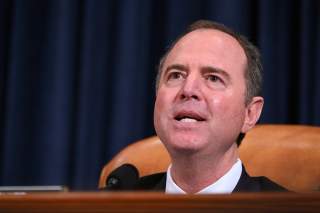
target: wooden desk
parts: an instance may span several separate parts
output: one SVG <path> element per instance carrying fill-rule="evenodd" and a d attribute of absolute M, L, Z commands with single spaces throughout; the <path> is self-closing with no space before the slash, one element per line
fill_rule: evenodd
<path fill-rule="evenodd" d="M 36 193 L 21 195 L 4 194 L 0 195 L 0 213 L 29 212 L 39 212 L 60 213 L 75 212 L 79 213 L 84 212 L 156 212 L 181 212 L 185 213 L 192 212 L 266 212 L 320 212 L 320 193 L 301 194 L 289 193 L 243 193 L 228 195 L 167 195 L 160 193 L 127 192 L 123 193 L 105 192 L 63 192 L 59 193 Z"/>

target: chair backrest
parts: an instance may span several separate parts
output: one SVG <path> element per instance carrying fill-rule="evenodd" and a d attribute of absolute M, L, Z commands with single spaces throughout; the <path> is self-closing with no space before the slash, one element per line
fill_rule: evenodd
<path fill-rule="evenodd" d="M 298 192 L 311 191 L 320 190 L 320 127 L 316 127 L 301 125 L 258 125 L 247 133 L 239 148 L 240 157 L 248 173 L 252 176 L 265 176 L 290 190 Z M 154 136 L 149 138 L 141 140 L 130 145 L 124 149 L 112 159 L 109 163 L 105 165 L 101 173 L 99 183 L 99 189 L 105 186 L 107 176 L 116 168 L 125 163 L 130 163 L 134 165 L 138 168 L 140 176 L 166 171 L 167 168 L 171 161 L 168 153 L 158 137 Z"/>
<path fill-rule="evenodd" d="M 103 188 L 106 184 L 106 180 L 109 174 L 115 169 L 123 164 L 128 163 L 132 164 L 138 169 L 140 177 L 151 174 L 165 171 L 169 165 L 171 161 L 170 157 L 166 149 L 160 140 L 157 136 L 151 136 L 153 137 L 146 138 L 131 144 L 126 147 L 121 151 L 109 162 L 104 166 L 100 175 L 99 184 L 99 188 Z"/>

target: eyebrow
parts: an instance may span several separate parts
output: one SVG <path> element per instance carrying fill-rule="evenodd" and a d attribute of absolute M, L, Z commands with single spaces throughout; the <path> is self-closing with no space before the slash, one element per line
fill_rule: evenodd
<path fill-rule="evenodd" d="M 204 73 L 217 73 L 222 75 L 228 80 L 232 79 L 231 78 L 229 74 L 224 70 L 220 68 L 211 66 L 203 66 L 205 67 L 201 67 L 201 72 Z M 165 69 L 164 74 L 165 74 L 170 70 L 174 69 L 183 71 L 187 71 L 189 69 L 188 66 L 187 66 L 180 64 L 173 64 L 171 65 L 170 65 Z"/>
<path fill-rule="evenodd" d="M 201 70 L 202 73 L 217 73 L 223 75 L 227 80 L 228 81 L 232 80 L 231 79 L 230 75 L 224 70 L 216 67 L 208 66 L 204 66 L 206 67 L 202 67 Z"/>
<path fill-rule="evenodd" d="M 231 82 L 231 78 L 229 74 L 229 73 L 222 69 L 217 67 L 209 66 L 203 66 L 205 67 L 201 67 L 201 72 L 202 74 L 211 73 L 216 73 L 221 75 L 225 77 L 227 81 Z M 182 71 L 186 71 L 190 68 L 189 67 L 182 64 L 171 64 L 173 65 L 169 65 L 164 71 L 163 75 L 166 75 L 170 70 L 174 69 Z"/>
<path fill-rule="evenodd" d="M 165 74 L 170 70 L 174 69 L 182 71 L 187 71 L 188 69 L 188 67 L 184 65 L 180 64 L 173 64 L 171 65 L 170 65 L 165 69 L 164 74 Z"/>

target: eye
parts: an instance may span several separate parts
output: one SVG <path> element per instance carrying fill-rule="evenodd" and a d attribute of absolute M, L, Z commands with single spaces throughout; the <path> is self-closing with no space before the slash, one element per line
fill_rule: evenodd
<path fill-rule="evenodd" d="M 167 80 L 168 79 L 169 80 L 173 80 L 182 79 L 183 78 L 183 74 L 181 72 L 173 71 L 169 73 L 168 74 Z"/>
<path fill-rule="evenodd" d="M 207 77 L 207 81 L 208 80 L 212 82 L 223 82 L 221 78 L 215 75 L 208 75 Z"/>
<path fill-rule="evenodd" d="M 226 87 L 226 83 L 224 79 L 220 76 L 215 74 L 208 74 L 210 75 L 206 75 L 205 78 L 207 82 L 208 86 L 210 86 L 212 88 L 224 88 Z"/>

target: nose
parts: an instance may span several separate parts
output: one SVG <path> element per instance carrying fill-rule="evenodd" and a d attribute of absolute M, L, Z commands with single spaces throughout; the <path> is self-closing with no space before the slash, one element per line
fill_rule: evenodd
<path fill-rule="evenodd" d="M 185 80 L 180 90 L 179 98 L 182 100 L 187 100 L 191 99 L 196 100 L 201 100 L 202 95 L 201 94 L 201 83 L 199 77 L 195 75 L 189 75 Z"/>

